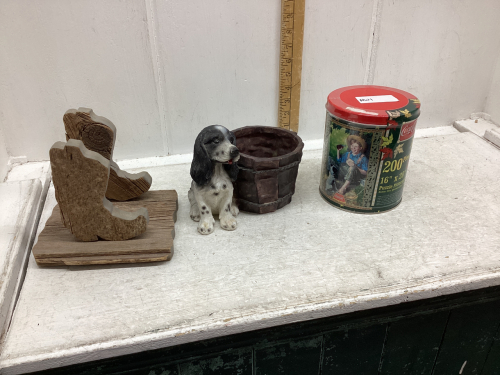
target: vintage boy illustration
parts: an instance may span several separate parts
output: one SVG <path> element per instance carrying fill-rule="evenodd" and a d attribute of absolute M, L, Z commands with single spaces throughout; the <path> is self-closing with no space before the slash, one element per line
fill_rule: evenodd
<path fill-rule="evenodd" d="M 359 185 L 360 181 L 367 175 L 368 165 L 368 159 L 363 153 L 366 148 L 366 143 L 360 136 L 354 135 L 347 136 L 347 143 L 349 151 L 340 156 L 340 150 L 344 147 L 341 145 L 337 145 L 337 162 L 339 165 L 338 172 L 338 176 L 335 183 L 341 185 L 337 192 L 342 195 L 345 195 L 350 186 Z"/>

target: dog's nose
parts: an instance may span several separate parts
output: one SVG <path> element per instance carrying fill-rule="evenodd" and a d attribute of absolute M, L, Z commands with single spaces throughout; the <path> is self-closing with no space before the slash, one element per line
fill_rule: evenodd
<path fill-rule="evenodd" d="M 233 146 L 230 151 L 230 156 L 233 158 L 239 155 L 239 149 L 237 147 Z"/>

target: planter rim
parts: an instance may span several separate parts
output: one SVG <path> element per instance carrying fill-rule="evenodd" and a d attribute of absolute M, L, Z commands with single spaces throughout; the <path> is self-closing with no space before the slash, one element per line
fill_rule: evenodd
<path fill-rule="evenodd" d="M 252 129 L 273 130 L 268 133 L 283 132 L 288 133 L 292 136 L 299 141 L 297 147 L 292 151 L 280 156 L 272 157 L 257 157 L 244 153 L 240 151 L 240 154 L 249 159 L 257 162 L 262 161 L 278 161 L 282 159 L 291 154 L 295 154 L 301 152 L 304 146 L 302 139 L 295 132 L 277 127 L 256 125 L 250 125 L 252 126 L 247 126 L 239 128 L 232 130 L 233 133 L 244 130 L 248 129 Z"/>

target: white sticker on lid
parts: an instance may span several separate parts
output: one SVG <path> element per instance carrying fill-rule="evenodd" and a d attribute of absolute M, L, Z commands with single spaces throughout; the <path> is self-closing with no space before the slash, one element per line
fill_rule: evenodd
<path fill-rule="evenodd" d="M 374 103 L 393 102 L 398 102 L 397 98 L 391 95 L 379 95 L 377 96 L 372 96 L 356 97 L 359 103 Z"/>

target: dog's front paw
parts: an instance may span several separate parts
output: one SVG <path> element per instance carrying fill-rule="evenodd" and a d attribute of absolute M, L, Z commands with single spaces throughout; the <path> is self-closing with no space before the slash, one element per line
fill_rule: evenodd
<path fill-rule="evenodd" d="M 195 221 L 195 222 L 199 222 L 200 220 L 200 212 L 197 206 L 198 205 L 192 205 L 190 211 L 190 215 L 191 219 Z"/>
<path fill-rule="evenodd" d="M 212 218 L 204 218 L 204 220 L 200 222 L 197 229 L 200 234 L 206 235 L 211 234 L 214 230 L 214 219 Z"/>
<path fill-rule="evenodd" d="M 230 207 L 230 211 L 233 216 L 236 217 L 239 213 L 240 212 L 237 205 L 237 201 L 233 196 L 232 201 Z"/>
<path fill-rule="evenodd" d="M 237 206 L 234 204 L 232 204 L 230 210 L 231 214 L 235 217 L 239 214 L 239 210 Z"/>
<path fill-rule="evenodd" d="M 227 215 L 229 216 L 225 216 L 219 220 L 222 228 L 223 229 L 230 231 L 235 230 L 237 227 L 237 221 L 233 216 Z"/>

